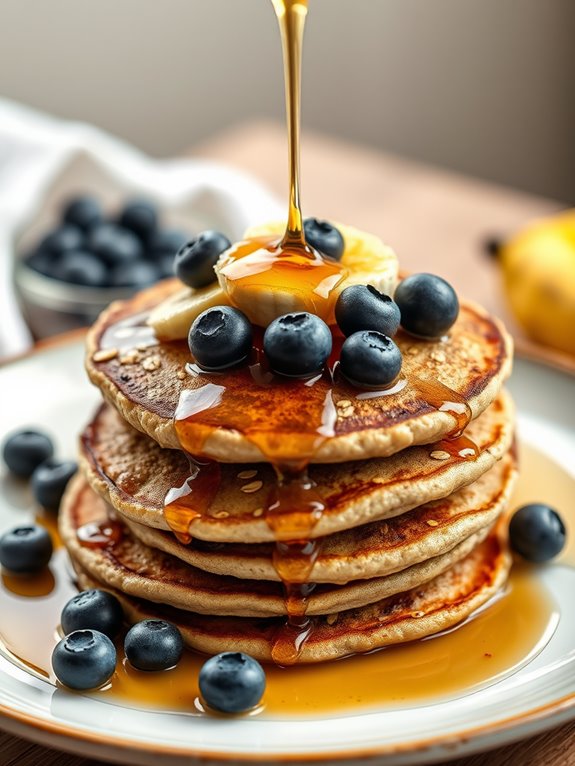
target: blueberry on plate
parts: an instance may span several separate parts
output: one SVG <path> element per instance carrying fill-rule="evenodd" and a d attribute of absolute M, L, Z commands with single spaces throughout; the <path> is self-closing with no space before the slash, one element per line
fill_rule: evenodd
<path fill-rule="evenodd" d="M 31 429 L 23 429 L 10 434 L 5 440 L 2 447 L 3 460 L 11 472 L 22 478 L 29 478 L 37 467 L 42 463 L 53 456 L 54 450 L 53 444 L 49 436 L 43 432 Z"/>
<path fill-rule="evenodd" d="M 344 289 L 338 298 L 335 308 L 335 315 L 337 323 L 342 332 L 347 336 L 362 330 L 373 330 L 390 337 L 396 334 L 400 323 L 400 312 L 396 303 L 388 296 L 380 292 L 374 287 L 370 285 L 353 285 Z"/>
<path fill-rule="evenodd" d="M 50 458 L 37 467 L 32 476 L 31 482 L 32 492 L 37 503 L 47 508 L 55 509 L 59 507 L 63 493 L 69 481 L 76 472 L 78 467 L 76 462 L 68 460 L 59 460 Z"/>
<path fill-rule="evenodd" d="M 343 237 L 340 231 L 334 226 L 331 223 L 314 218 L 308 218 L 304 220 L 304 232 L 307 243 L 317 251 L 336 260 L 340 260 L 344 253 L 345 245 Z"/>
<path fill-rule="evenodd" d="M 99 287 L 107 285 L 108 275 L 108 271 L 106 266 L 101 259 L 87 251 L 74 250 L 62 254 L 58 262 L 54 267 L 52 271 L 51 276 L 56 279 L 73 284 L 91 287 Z"/>
<path fill-rule="evenodd" d="M 4 533 L 0 538 L 0 564 L 8 570 L 16 574 L 32 574 L 41 570 L 49 563 L 53 550 L 53 545 L 51 537 L 47 530 L 39 525 L 31 524 L 16 527 Z"/>
<path fill-rule="evenodd" d="M 113 639 L 119 632 L 123 622 L 123 610 L 117 598 L 107 591 L 95 589 L 91 589 L 79 593 L 67 602 L 61 613 L 61 625 L 65 635 L 78 630 L 89 629 L 96 630 Z"/>
<path fill-rule="evenodd" d="M 126 287 L 143 288 L 153 284 L 161 278 L 160 270 L 154 263 L 147 261 L 138 261 L 134 263 L 133 262 L 120 264 L 112 269 L 109 279 L 111 286 L 121 288 Z"/>
<path fill-rule="evenodd" d="M 102 208 L 98 200 L 91 196 L 87 195 L 82 195 L 70 199 L 63 209 L 63 218 L 64 222 L 78 227 L 86 232 L 103 220 L 103 213 Z"/>
<path fill-rule="evenodd" d="M 139 238 L 130 230 L 111 223 L 103 223 L 92 230 L 88 240 L 88 248 L 109 266 L 114 266 L 121 263 L 132 263 L 139 260 L 143 254 L 143 247 Z"/>
<path fill-rule="evenodd" d="M 102 633 L 94 630 L 78 630 L 64 637 L 56 646 L 52 655 L 52 666 L 57 679 L 64 685 L 75 690 L 90 690 L 101 686 L 107 682 L 114 673 L 117 657 L 114 645 L 109 638 Z"/>
<path fill-rule="evenodd" d="M 237 364 L 245 360 L 250 353 L 252 346 L 252 326 L 248 319 L 242 312 L 235 308 L 227 306 L 218 306 L 206 310 L 197 317 L 190 328 L 188 340 L 190 350 L 196 362 L 203 368 L 207 370 L 221 370 Z"/>
<path fill-rule="evenodd" d="M 121 226 L 130 230 L 138 236 L 143 242 L 147 242 L 156 230 L 158 225 L 158 212 L 156 206 L 150 202 L 145 200 L 132 200 L 126 204 L 120 214 L 118 221 Z"/>
<path fill-rule="evenodd" d="M 181 658 L 183 650 L 183 640 L 179 629 L 174 625 L 166 621 L 157 619 L 147 619 L 136 624 L 129 630 L 125 638 L 124 647 L 126 656 L 131 665 L 137 669 L 147 671 L 165 670 L 175 666 Z"/>
<path fill-rule="evenodd" d="M 360 331 L 347 338 L 342 346 L 340 356 L 340 369 L 342 373 L 352 384 L 362 388 L 369 388 L 373 389 L 389 387 L 395 382 L 401 370 L 402 362 L 402 356 L 399 348 L 390 338 L 378 332 L 372 331 Z"/>
<path fill-rule="evenodd" d="M 231 246 L 230 242 L 222 233 L 212 230 L 206 230 L 185 244 L 177 252 L 175 258 L 175 274 L 185 284 L 194 288 L 201 288 L 213 283 L 216 279 L 214 267 L 220 255 Z"/>
<path fill-rule="evenodd" d="M 40 249 L 53 256 L 57 256 L 65 252 L 82 249 L 85 243 L 85 239 L 83 231 L 79 227 L 69 224 L 65 224 L 56 228 L 44 237 L 40 245 Z"/>
<path fill-rule="evenodd" d="M 560 553 L 566 543 L 566 531 L 564 523 L 558 513 L 552 508 L 544 504 L 535 503 L 523 506 L 514 513 L 509 526 L 509 538 L 512 549 L 528 561 L 538 563 L 545 562 L 553 558 Z"/>
<path fill-rule="evenodd" d="M 225 652 L 217 655 L 207 660 L 200 670 L 199 679 L 199 686 L 202 699 L 208 707 L 220 712 L 229 713 L 242 713 L 248 711 L 258 705 L 265 691 L 266 681 L 265 673 L 261 665 L 252 657 L 243 653 L 235 652 Z"/>
<path fill-rule="evenodd" d="M 409 276 L 400 283 L 395 292 L 394 298 L 400 310 L 402 327 L 411 334 L 424 338 L 438 338 L 448 331 L 456 320 L 459 312 L 459 302 L 454 289 L 447 281 L 435 275 L 424 273 Z"/>
<path fill-rule="evenodd" d="M 321 371 L 329 358 L 332 348 L 332 337 L 330 329 L 324 321 L 316 315 L 306 312 L 284 314 L 272 321 L 264 333 L 263 347 L 272 370 L 281 375 L 293 377 L 308 377 Z"/>

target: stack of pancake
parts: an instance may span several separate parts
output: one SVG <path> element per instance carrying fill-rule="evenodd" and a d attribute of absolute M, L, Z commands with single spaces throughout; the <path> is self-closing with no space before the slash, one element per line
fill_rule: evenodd
<path fill-rule="evenodd" d="M 435 634 L 464 620 L 503 588 L 510 566 L 503 515 L 516 478 L 512 402 L 502 387 L 511 367 L 511 344 L 502 326 L 479 307 L 465 303 L 448 337 L 432 343 L 400 334 L 396 340 L 403 353 L 403 385 L 377 395 L 363 395 L 336 381 L 327 392 L 335 414 L 332 433 L 322 441 L 309 466 L 309 477 L 325 508 L 309 529 L 309 537 L 317 541 L 305 596 L 307 631 L 294 662 L 319 662 Z M 145 322 L 148 312 L 178 288 L 170 281 L 112 307 L 100 317 L 88 336 L 87 371 L 106 399 L 81 438 L 81 471 L 68 488 L 61 514 L 61 532 L 82 587 L 104 587 L 118 595 L 131 622 L 151 616 L 167 618 L 179 627 L 188 646 L 201 652 L 244 651 L 263 661 L 271 660 L 275 641 L 285 628 L 288 601 L 278 572 L 275 533 L 268 516 L 277 476 L 248 434 L 224 426 L 213 431 L 201 457 L 217 461 L 218 481 L 177 534 L 163 503 L 178 489 L 194 507 L 194 475 L 203 470 L 181 449 L 174 420 L 183 393 L 200 391 L 206 380 L 189 369 L 190 355 L 186 341 L 158 342 Z M 472 417 L 463 438 L 455 438 L 466 411 L 465 401 Z M 437 401 L 438 386 L 455 401 Z M 430 399 L 424 395 L 428 384 L 435 393 Z"/>

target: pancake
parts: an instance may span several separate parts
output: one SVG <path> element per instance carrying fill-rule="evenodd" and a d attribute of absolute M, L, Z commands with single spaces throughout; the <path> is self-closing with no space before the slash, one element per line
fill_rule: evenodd
<path fill-rule="evenodd" d="M 247 580 L 208 573 L 184 563 L 179 559 L 143 544 L 128 528 L 111 519 L 108 507 L 79 476 L 70 488 L 59 517 L 60 534 L 72 560 L 105 585 L 116 588 L 126 594 L 200 614 L 257 617 L 272 617 L 287 614 L 283 589 L 277 582 Z M 384 577 L 359 580 L 346 585 L 320 585 L 309 595 L 307 615 L 326 614 L 363 606 L 394 594 L 418 587 L 437 576 L 468 554 L 487 536 L 490 527 L 485 527 L 461 542 L 446 553 Z M 117 537 L 105 547 L 91 547 L 81 544 L 76 532 L 86 524 L 114 524 Z"/>
<path fill-rule="evenodd" d="M 310 465 L 310 477 L 316 484 L 327 509 L 308 535 L 319 537 L 375 521 L 394 517 L 422 504 L 445 497 L 477 480 L 508 452 L 513 438 L 513 407 L 509 396 L 503 392 L 487 411 L 470 423 L 466 433 L 478 446 L 479 456 L 474 460 L 464 460 L 428 446 L 413 447 L 387 458 L 334 465 Z M 161 449 L 154 441 L 127 425 L 111 407 L 103 407 L 82 435 L 80 464 L 93 489 L 127 519 L 149 527 L 168 530 L 163 510 L 164 499 L 170 488 L 184 486 L 190 472 L 188 460 L 181 451 Z M 190 529 L 191 536 L 204 541 L 253 543 L 274 541 L 274 535 L 262 514 L 270 488 L 274 486 L 275 476 L 270 466 L 258 464 L 252 467 L 247 480 L 242 478 L 246 466 L 222 464 L 219 488 L 213 500 L 202 516 L 193 520 Z"/>
<path fill-rule="evenodd" d="M 403 353 L 403 369 L 406 385 L 384 395 L 359 394 L 340 377 L 323 376 L 311 385 L 301 381 L 277 381 L 265 386 L 245 367 L 218 374 L 190 374 L 185 369 L 191 358 L 186 341 L 157 342 L 145 323 L 148 312 L 180 287 L 176 280 L 147 289 L 126 302 L 113 303 L 99 318 L 88 334 L 86 367 L 91 380 L 131 425 L 147 434 L 164 447 L 178 449 L 181 444 L 173 421 L 182 395 L 197 404 L 199 390 L 213 385 L 215 391 L 235 387 L 237 395 L 228 408 L 230 420 L 203 432 L 199 450 L 188 450 L 224 462 L 256 462 L 270 460 L 269 448 L 262 452 L 262 439 L 255 439 L 255 430 L 285 445 L 290 439 L 295 441 L 294 453 L 301 458 L 301 430 L 305 427 L 314 446 L 306 450 L 305 460 L 322 464 L 387 456 L 414 445 L 434 442 L 457 430 L 459 421 L 442 402 L 461 397 L 467 401 L 475 418 L 495 399 L 511 369 L 512 342 L 501 324 L 480 307 L 462 302 L 459 317 L 446 338 L 429 342 L 400 333 L 395 339 Z M 438 382 L 450 387 L 452 394 L 430 395 L 426 389 Z M 280 413 L 281 428 L 269 428 L 269 413 Z M 202 418 L 209 407 L 202 401 Z"/>
<path fill-rule="evenodd" d="M 506 580 L 512 563 L 503 534 L 493 533 L 466 557 L 425 585 L 387 598 L 365 607 L 314 618 L 314 628 L 304 644 L 297 664 L 327 661 L 429 636 L 451 628 L 471 615 L 500 591 Z M 187 647 L 211 655 L 225 651 L 242 651 L 263 662 L 271 662 L 271 650 L 283 620 L 278 618 L 264 619 L 206 616 L 171 608 L 128 596 L 112 588 L 107 588 L 117 596 L 123 606 L 127 620 L 132 623 L 149 618 L 167 619 L 179 627 Z M 80 588 L 103 587 L 101 583 L 75 563 Z"/>

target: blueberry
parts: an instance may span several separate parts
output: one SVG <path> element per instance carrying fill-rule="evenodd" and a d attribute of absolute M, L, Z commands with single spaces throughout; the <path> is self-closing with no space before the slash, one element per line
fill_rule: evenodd
<path fill-rule="evenodd" d="M 3 534 L 0 538 L 0 564 L 8 570 L 17 574 L 32 574 L 42 569 L 49 563 L 53 550 L 53 544 L 50 535 L 46 529 L 38 525 L 29 525 L 16 527 Z"/>
<path fill-rule="evenodd" d="M 110 223 L 105 223 L 98 226 L 91 232 L 88 242 L 89 249 L 108 265 L 112 266 L 122 263 L 132 263 L 139 260 L 143 254 L 143 246 L 139 239 L 132 231 Z"/>
<path fill-rule="evenodd" d="M 390 386 L 397 378 L 400 372 L 402 364 L 402 355 L 396 344 L 388 337 L 378 332 L 372 331 L 360 331 L 347 338 L 342 346 L 340 356 L 340 369 L 343 374 L 352 384 L 366 388 L 377 388 Z"/>
<path fill-rule="evenodd" d="M 32 490 L 36 501 L 41 505 L 45 507 L 54 509 L 58 508 L 65 489 L 68 483 L 77 470 L 77 463 L 69 460 L 65 461 L 50 458 L 37 467 L 32 476 L 31 483 Z"/>
<path fill-rule="evenodd" d="M 335 309 L 335 317 L 341 331 L 347 336 L 362 330 L 373 330 L 388 336 L 396 335 L 400 322 L 400 312 L 396 303 L 388 296 L 380 292 L 374 286 L 354 285 L 344 289 L 338 298 Z"/>
<path fill-rule="evenodd" d="M 92 589 L 81 592 L 68 601 L 61 614 L 61 625 L 65 635 L 76 630 L 88 629 L 97 630 L 112 639 L 118 634 L 123 622 L 123 611 L 118 599 L 108 592 L 103 590 Z"/>
<path fill-rule="evenodd" d="M 199 365 L 207 370 L 217 370 L 226 368 L 244 361 L 250 353 L 252 346 L 252 327 L 247 317 L 238 309 L 227 306 L 219 306 L 208 309 L 200 314 L 193 323 L 190 329 L 188 339 L 190 351 Z"/>
<path fill-rule="evenodd" d="M 65 223 L 74 225 L 86 232 L 103 221 L 103 213 L 101 205 L 94 197 L 85 195 L 73 198 L 66 204 L 63 210 L 63 219 Z"/>
<path fill-rule="evenodd" d="M 332 339 L 331 332 L 327 324 L 316 315 L 304 312 L 283 315 L 275 319 L 267 328 L 264 335 L 263 346 L 272 370 L 276 373 L 292 377 L 306 377 L 321 371 L 328 359 L 332 349 Z"/>
<path fill-rule="evenodd" d="M 231 246 L 230 241 L 222 234 L 216 231 L 210 230 L 201 233 L 195 238 L 183 245 L 175 255 L 175 272 L 177 277 L 187 285 L 196 288 L 205 287 L 216 280 L 214 267 L 220 255 Z"/>
<path fill-rule="evenodd" d="M 265 673 L 261 665 L 251 656 L 241 653 L 226 652 L 212 657 L 202 666 L 199 676 L 199 685 L 201 696 L 206 705 L 218 711 L 228 713 L 240 713 L 248 711 L 258 705 L 265 691 L 266 681 Z"/>
<path fill-rule="evenodd" d="M 119 219 L 119 224 L 134 233 L 144 242 L 148 241 L 157 228 L 158 222 L 158 213 L 156 207 L 151 203 L 145 200 L 134 200 L 128 202 L 120 214 Z"/>
<path fill-rule="evenodd" d="M 51 231 L 41 242 L 40 247 L 43 251 L 53 256 L 56 256 L 69 251 L 81 249 L 84 245 L 84 234 L 79 227 L 69 224 L 65 224 Z"/>
<path fill-rule="evenodd" d="M 148 243 L 148 255 L 152 258 L 160 257 L 167 254 L 174 258 L 177 251 L 187 243 L 190 239 L 189 235 L 182 231 L 174 229 L 157 229 Z"/>
<path fill-rule="evenodd" d="M 165 253 L 160 255 L 157 262 L 158 268 L 160 272 L 161 278 L 169 278 L 175 276 L 175 272 L 174 255 L 170 253 Z"/>
<path fill-rule="evenodd" d="M 336 260 L 340 260 L 344 252 L 345 246 L 344 240 L 340 231 L 327 221 L 322 221 L 315 218 L 309 218 L 304 220 L 304 232 L 307 243 L 320 252 Z"/>
<path fill-rule="evenodd" d="M 60 259 L 53 269 L 51 276 L 62 281 L 79 285 L 94 287 L 100 287 L 107 284 L 108 276 L 108 271 L 104 263 L 96 256 L 89 252 L 76 250 L 62 254 Z"/>
<path fill-rule="evenodd" d="M 183 651 L 183 640 L 180 632 L 176 626 L 166 621 L 155 619 L 148 619 L 134 625 L 128 632 L 125 639 L 124 646 L 126 656 L 132 666 L 140 670 L 150 671 L 165 670 L 174 666 L 179 662 Z"/>
<path fill-rule="evenodd" d="M 27 255 L 24 260 L 27 266 L 37 272 L 46 276 L 52 276 L 56 265 L 58 264 L 60 255 L 55 256 L 39 247 L 39 249 Z"/>
<path fill-rule="evenodd" d="M 29 478 L 37 467 L 46 460 L 52 457 L 54 450 L 53 444 L 49 436 L 42 432 L 30 429 L 15 431 L 5 439 L 2 448 L 3 459 L 10 471 L 22 478 Z"/>
<path fill-rule="evenodd" d="M 511 520 L 509 528 L 510 543 L 513 550 L 529 561 L 538 563 L 547 561 L 559 554 L 565 545 L 566 537 L 566 530 L 560 515 L 552 508 L 543 504 L 530 504 L 522 507 L 516 511 Z"/>
<path fill-rule="evenodd" d="M 112 270 L 110 277 L 110 284 L 115 287 L 129 287 L 142 288 L 153 284 L 159 280 L 161 275 L 158 267 L 152 263 L 147 261 L 139 261 L 134 263 L 128 263 L 120 264 Z"/>
<path fill-rule="evenodd" d="M 56 646 L 52 655 L 52 667 L 57 678 L 63 685 L 76 690 L 87 690 L 99 687 L 106 683 L 114 673 L 117 658 L 115 646 L 108 637 L 96 630 L 78 630 L 64 637 Z"/>
<path fill-rule="evenodd" d="M 400 310 L 402 327 L 408 332 L 414 335 L 426 338 L 437 338 L 444 334 L 456 321 L 459 311 L 459 304 L 457 296 L 451 285 L 443 279 L 431 274 L 422 273 L 407 277 L 400 283 L 395 292 L 394 298 Z"/>

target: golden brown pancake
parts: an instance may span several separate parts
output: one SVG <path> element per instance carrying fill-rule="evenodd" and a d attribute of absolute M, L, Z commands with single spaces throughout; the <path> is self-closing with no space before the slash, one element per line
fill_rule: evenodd
<path fill-rule="evenodd" d="M 503 392 L 487 411 L 470 423 L 466 433 L 477 445 L 480 454 L 475 461 L 451 457 L 444 450 L 430 446 L 413 447 L 387 458 L 341 464 L 314 465 L 310 467 L 310 476 L 315 482 L 326 506 L 322 517 L 310 532 L 310 537 L 319 537 L 379 520 L 391 518 L 425 503 L 445 497 L 477 480 L 508 452 L 513 438 L 513 410 L 510 398 Z M 81 467 L 92 487 L 127 519 L 149 527 L 168 530 L 163 511 L 164 498 L 170 489 L 184 484 L 189 474 L 189 463 L 181 451 L 161 449 L 154 441 L 127 425 L 111 407 L 103 407 L 83 434 L 81 450 Z M 191 523 L 190 532 L 193 538 L 215 542 L 273 542 L 274 535 L 261 513 L 275 479 L 271 467 L 259 463 L 253 466 L 222 464 L 219 490 L 205 514 Z M 241 478 L 246 468 L 250 469 L 248 479 Z"/>
<path fill-rule="evenodd" d="M 264 617 L 280 616 L 286 613 L 283 589 L 278 582 L 251 580 L 208 573 L 184 563 L 180 559 L 145 545 L 124 525 L 111 519 L 109 506 L 91 490 L 82 478 L 78 477 L 71 486 L 59 517 L 60 534 L 73 560 L 98 580 L 127 594 L 200 614 Z M 488 535 L 490 524 L 464 539 L 445 553 L 383 577 L 357 580 L 345 585 L 323 585 L 316 587 L 308 599 L 308 615 L 324 614 L 363 606 L 393 594 L 418 587 L 443 572 L 466 555 Z M 79 540 L 77 532 L 84 524 L 114 524 L 119 537 L 105 547 L 88 547 Z"/>
<path fill-rule="evenodd" d="M 495 399 L 511 369 L 511 340 L 500 323 L 481 308 L 469 303 L 462 303 L 459 317 L 446 338 L 436 341 L 425 341 L 400 333 L 396 340 L 403 354 L 403 373 L 408 384 L 396 392 L 370 398 L 352 388 L 339 377 L 333 382 L 323 378 L 306 390 L 304 382 L 277 381 L 273 386 L 276 397 L 271 401 L 269 390 L 252 380 L 247 370 L 225 373 L 230 377 L 242 375 L 241 408 L 246 414 L 244 429 L 223 425 L 213 429 L 201 445 L 201 454 L 225 462 L 258 462 L 267 459 L 248 433 L 252 409 L 257 415 L 281 401 L 285 407 L 293 396 L 298 400 L 293 407 L 294 424 L 286 417 L 284 435 L 295 438 L 300 432 L 301 422 L 316 421 L 319 428 L 325 402 L 333 402 L 333 435 L 327 436 L 308 458 L 317 463 L 342 462 L 390 455 L 413 445 L 434 442 L 457 430 L 457 419 L 420 388 L 436 381 L 445 384 L 469 403 L 473 417 L 477 417 Z M 174 418 L 182 392 L 194 392 L 210 383 L 217 387 L 222 381 L 222 376 L 188 374 L 185 367 L 191 360 L 186 341 L 156 343 L 145 323 L 147 312 L 179 288 L 179 283 L 175 280 L 146 290 L 126 302 L 115 303 L 100 316 L 88 335 L 86 367 L 91 380 L 131 425 L 147 434 L 164 447 L 178 449 L 180 444 L 174 425 Z M 301 416 L 301 396 L 305 399 L 305 417 Z"/>
<path fill-rule="evenodd" d="M 442 574 L 421 587 L 389 597 L 368 606 L 314 618 L 314 628 L 304 644 L 297 663 L 311 663 L 332 660 L 351 654 L 365 652 L 391 645 L 422 638 L 448 629 L 467 618 L 497 593 L 503 586 L 509 573 L 511 558 L 502 534 L 493 533 L 467 556 Z M 252 618 L 207 616 L 155 604 L 149 601 L 128 596 L 104 584 L 121 601 L 128 621 L 133 623 L 146 618 L 166 619 L 178 626 L 188 647 L 210 655 L 225 651 L 243 651 L 262 661 L 271 661 L 271 650 L 284 618 L 258 619 Z M 82 588 L 99 587 L 104 585 L 75 562 L 79 583 Z"/>

